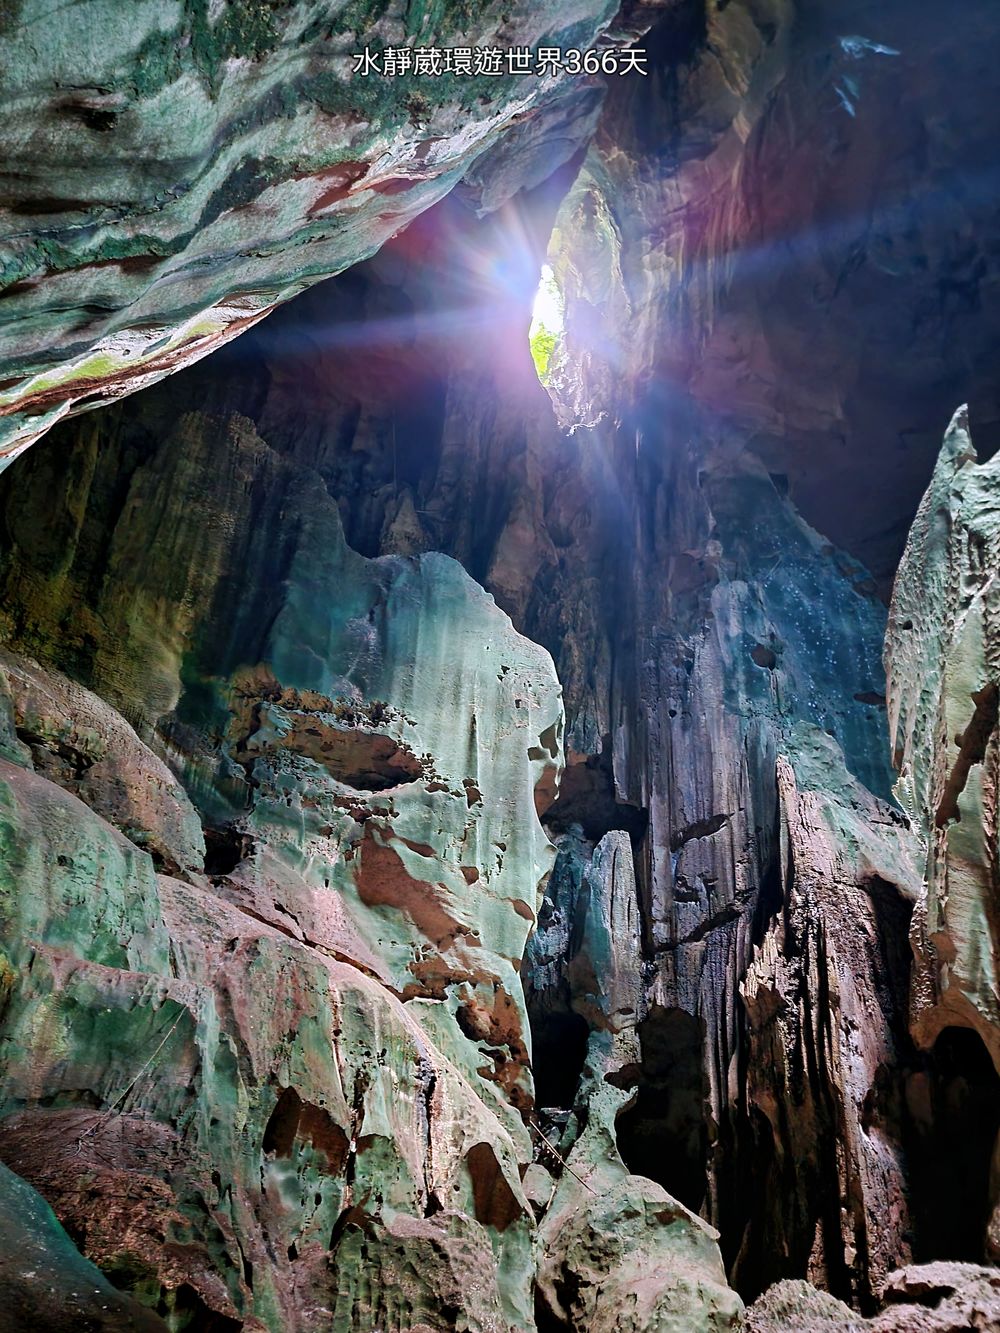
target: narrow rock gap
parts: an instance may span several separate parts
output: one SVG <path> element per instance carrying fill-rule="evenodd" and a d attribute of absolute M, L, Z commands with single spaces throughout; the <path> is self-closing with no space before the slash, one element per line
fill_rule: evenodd
<path fill-rule="evenodd" d="M 941 828 L 960 818 L 959 799 L 967 783 L 972 767 L 983 762 L 990 737 L 994 734 L 1000 712 L 1000 693 L 996 684 L 991 682 L 971 696 L 975 709 L 971 720 L 963 733 L 954 738 L 959 752 L 948 778 L 935 818 L 936 827 Z"/>
<path fill-rule="evenodd" d="M 628 832 L 638 864 L 638 854 L 648 826 L 648 812 L 640 807 L 618 799 L 615 789 L 609 738 L 605 737 L 600 754 L 587 755 L 576 762 L 570 762 L 564 770 L 557 798 L 542 816 L 542 823 L 551 835 L 563 834 L 577 823 L 588 841 L 596 845 L 607 832 L 617 829 Z"/>
<path fill-rule="evenodd" d="M 541 1111 L 566 1111 L 573 1106 L 583 1068 L 589 1034 L 589 1024 L 573 1007 L 573 995 L 566 969 L 571 955 L 573 931 L 583 879 L 593 848 L 576 825 L 571 831 L 556 836 L 557 855 L 539 912 L 535 930 L 527 942 L 521 971 L 532 1043 L 532 1067 L 535 1085 L 535 1106 Z"/>
<path fill-rule="evenodd" d="M 247 834 L 233 827 L 214 828 L 205 826 L 204 833 L 206 848 L 204 869 L 209 878 L 220 878 L 229 874 L 246 859 L 254 854 L 255 846 L 254 839 Z"/>

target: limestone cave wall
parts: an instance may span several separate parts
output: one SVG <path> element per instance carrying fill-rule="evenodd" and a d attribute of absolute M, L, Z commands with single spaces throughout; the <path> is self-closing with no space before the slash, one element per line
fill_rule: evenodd
<path fill-rule="evenodd" d="M 682 3 L 560 14 L 582 43 L 645 36 L 652 76 L 541 89 L 525 107 L 485 93 L 477 105 L 336 112 L 306 169 L 291 142 L 322 111 L 309 43 L 347 40 L 288 5 L 239 27 L 262 77 L 286 88 L 281 154 L 244 158 L 274 133 L 271 113 L 231 122 L 247 51 L 206 45 L 196 6 L 179 6 L 192 35 L 164 88 L 209 87 L 215 137 L 194 191 L 240 157 L 227 207 L 183 219 L 181 196 L 161 212 L 171 243 L 94 212 L 118 159 L 89 163 L 93 194 L 58 265 L 37 237 L 9 292 L 20 356 L 68 365 L 147 316 L 187 350 L 83 386 L 10 380 L 11 459 L 0 485 L 0 1179 L 16 1224 L 10 1250 L 118 1291 L 93 1328 L 649 1333 L 685 1330 L 1000 1328 L 1000 1019 L 997 998 L 996 372 L 995 109 L 981 97 L 1000 37 L 990 5 Z M 57 114 L 118 117 L 145 144 L 159 94 L 134 74 Z M 527 346 L 531 299 L 543 260 L 552 266 L 566 318 L 543 386 Z M 16 1263 L 0 1267 L 0 1297 L 61 1329 L 74 1305 L 53 1279 L 40 1296 Z M 253 291 L 253 311 L 188 346 L 179 321 Z M 86 350 L 66 336 L 112 246 L 115 269 Z M 543 16 L 483 7 L 475 31 L 537 36 Z M 381 35 L 459 18 L 390 7 L 365 19 Z M 150 37 L 122 21 L 109 62 L 146 70 Z M 341 119 L 367 138 L 343 180 Z M 11 212 L 44 211 L 36 186 Z"/>

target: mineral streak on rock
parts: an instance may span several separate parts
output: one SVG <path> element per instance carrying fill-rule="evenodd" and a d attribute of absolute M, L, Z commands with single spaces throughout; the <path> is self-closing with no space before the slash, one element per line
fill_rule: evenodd
<path fill-rule="evenodd" d="M 918 848 L 891 803 L 878 711 L 860 697 L 878 690 L 882 613 L 874 600 L 857 592 L 850 566 L 802 522 L 757 465 L 712 459 L 693 479 L 694 462 L 677 459 L 664 477 L 651 470 L 649 483 L 672 513 L 649 538 L 658 554 L 642 567 L 668 570 L 666 587 L 649 576 L 640 613 L 645 635 L 631 706 L 617 721 L 614 768 L 619 797 L 648 810 L 648 832 L 637 829 L 641 872 L 634 894 L 607 872 L 613 852 L 633 864 L 629 835 L 609 832 L 595 851 L 579 825 L 560 836 L 560 850 L 525 965 L 529 1004 L 540 1029 L 548 1022 L 575 1042 L 580 1019 L 590 1035 L 578 1058 L 579 1083 L 562 1104 L 589 1126 L 601 1098 L 591 1072 L 622 1089 L 616 1141 L 627 1166 L 708 1215 L 722 1231 L 734 1281 L 746 1291 L 798 1268 L 847 1296 L 871 1304 L 886 1273 L 910 1251 L 903 1142 L 882 1084 L 908 1051 L 906 927 L 919 880 Z M 610 912 L 622 914 L 615 928 L 595 935 L 595 924 Z M 768 1203 L 748 1208 L 750 1190 Z M 573 1143 L 572 1119 L 560 1149 Z"/>

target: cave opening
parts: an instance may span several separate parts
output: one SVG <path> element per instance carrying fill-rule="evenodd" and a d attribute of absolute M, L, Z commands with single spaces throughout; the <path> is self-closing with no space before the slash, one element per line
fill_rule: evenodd
<path fill-rule="evenodd" d="M 529 344 L 532 358 L 540 383 L 548 385 L 552 370 L 552 363 L 564 333 L 564 304 L 563 297 L 551 265 L 547 263 L 542 266 L 539 284 L 533 301 L 531 321 L 529 327 Z"/>
<path fill-rule="evenodd" d="M 243 1320 L 222 1314 L 210 1308 L 203 1297 L 191 1283 L 183 1282 L 174 1290 L 165 1290 L 156 1307 L 157 1313 L 170 1320 L 173 1327 L 185 1329 L 185 1333 L 238 1333 L 244 1326 Z"/>
<path fill-rule="evenodd" d="M 237 867 L 254 854 L 255 846 L 253 838 L 241 830 L 231 826 L 219 828 L 205 826 L 203 830 L 206 848 L 204 866 L 205 874 L 211 879 L 223 878 L 233 872 Z"/>
<path fill-rule="evenodd" d="M 982 470 L 1000 436 L 996 359 L 1000 280 L 988 81 L 1000 50 L 1000 23 L 986 0 L 960 4 L 962 23 L 928 0 L 837 7 L 832 0 L 587 0 L 567 6 L 441 5 L 384 33 L 377 4 L 317 22 L 308 3 L 211 7 L 207 22 L 118 24 L 100 89 L 53 104 L 45 89 L 84 86 L 96 0 L 79 0 L 43 26 L 38 0 L 3 26 L 17 143 L 6 186 L 13 240 L 0 468 L 58 420 L 0 485 L 0 640 L 93 688 L 95 701 L 53 689 L 30 726 L 10 728 L 0 669 L 2 804 L 0 1015 L 10 1068 L 0 1107 L 135 1112 L 136 1179 L 89 1164 L 79 1211 L 119 1228 L 108 1272 L 155 1300 L 172 1330 L 299 1327 L 321 1309 L 339 1327 L 528 1323 L 535 1283 L 539 1331 L 740 1324 L 734 1289 L 749 1303 L 777 1279 L 802 1279 L 746 1319 L 759 1333 L 823 1322 L 835 1296 L 868 1314 L 896 1264 L 1000 1256 L 997 1036 L 994 866 L 966 855 L 970 833 L 995 836 L 1000 801 L 988 778 L 1000 725 L 996 683 L 974 695 L 954 766 L 949 704 L 999 648 L 986 584 L 1000 562 L 1000 469 Z M 555 40 L 641 51 L 649 78 L 455 78 L 464 40 L 491 57 Z M 125 1080 L 120 1023 L 138 976 L 202 997 L 215 1017 L 197 1044 L 147 1046 Z M 541 1130 L 573 1163 L 506 1131 L 526 1109 L 532 1075 Z M 661 1189 L 719 1228 L 690 1250 Z M 967 398 L 979 449 L 940 430 Z M 482 1142 L 442 1155 L 457 1110 Z M 905 545 L 889 642 L 876 590 L 887 596 Z M 183 1246 L 154 1225 L 176 1195 Z M 203 878 L 189 850 L 199 811 L 207 822 Z M 383 689 L 391 716 L 339 704 Z M 374 70 L 341 78 L 361 41 Z M 902 782 L 888 807 L 890 728 Z M 922 1327 L 922 1316 L 892 1311 L 876 1326 Z M 262 98 L 244 117 L 248 63 Z M 298 701 L 271 695 L 285 665 Z M 559 730 L 573 748 L 558 791 Z M 193 809 L 152 760 L 172 764 Z M 451 51 L 442 77 L 418 63 Z"/>
<path fill-rule="evenodd" d="M 683 1009 L 655 1006 L 638 1025 L 641 1055 L 634 1104 L 619 1115 L 617 1123 L 618 1149 L 629 1171 L 655 1181 L 695 1213 L 704 1203 L 707 1185 L 708 1136 L 707 1091 L 703 1061 L 703 1035 L 701 1021 Z"/>
<path fill-rule="evenodd" d="M 601 752 L 567 764 L 563 772 L 557 798 L 542 815 L 542 822 L 551 836 L 558 836 L 578 824 L 584 838 L 595 845 L 611 830 L 622 830 L 629 834 L 637 865 L 641 862 L 638 853 L 648 826 L 648 812 L 641 807 L 619 799 L 615 785 L 609 741 L 606 737 Z"/>

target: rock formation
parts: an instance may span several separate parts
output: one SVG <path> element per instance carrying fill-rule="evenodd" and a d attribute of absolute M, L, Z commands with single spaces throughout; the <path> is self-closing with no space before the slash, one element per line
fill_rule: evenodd
<path fill-rule="evenodd" d="M 3 1202 L 2 1216 L 3 1258 L 0 1262 L 0 1297 L 5 1319 L 15 1327 L 33 1327 L 45 1333 L 56 1333 L 68 1327 L 107 1329 L 110 1333 L 165 1333 L 166 1325 L 156 1316 L 131 1299 L 122 1295 L 94 1265 L 84 1261 L 44 1200 L 22 1180 L 0 1164 L 0 1186 Z"/>
<path fill-rule="evenodd" d="M 527 1028 L 517 973 L 548 851 L 531 794 L 557 768 L 561 719 L 558 690 L 547 655 L 517 635 L 487 596 L 447 557 L 368 561 L 343 546 L 335 505 L 326 500 L 303 522 L 310 568 L 291 580 L 260 640 L 267 666 L 183 681 L 170 660 L 122 682 L 121 700 L 164 749 L 161 705 L 169 678 L 177 706 L 168 749 L 208 823 L 208 849 L 188 830 L 195 810 L 175 780 L 122 717 L 89 691 L 29 661 L 6 658 L 7 759 L 2 761 L 4 866 L 4 1161 L 42 1190 L 88 1255 L 179 1323 L 221 1317 L 247 1328 L 376 1327 L 406 1318 L 445 1329 L 460 1305 L 469 1328 L 530 1328 L 531 1236 L 519 1171 L 531 1158 L 531 1141 L 515 1107 L 529 1100 Z M 148 621 L 120 646 L 137 667 Z M 161 595 L 157 612 L 171 624 L 174 610 Z"/>
<path fill-rule="evenodd" d="M 601 92 L 596 82 L 478 69 L 457 78 L 415 72 L 412 49 L 444 50 L 614 45 L 643 31 L 642 13 L 656 14 L 657 0 L 633 5 L 630 23 L 611 0 L 539 6 L 267 3 L 234 0 L 221 6 L 190 0 L 110 14 L 99 0 L 72 6 L 54 24 L 43 3 L 27 0 L 0 17 L 4 53 L 0 98 L 11 131 L 3 176 L 2 284 L 7 332 L 0 354 L 0 464 L 14 456 L 62 417 L 133 391 L 211 352 L 304 288 L 367 257 L 447 191 L 491 149 L 501 149 L 505 170 L 491 173 L 490 206 L 540 177 L 538 138 L 546 144 L 543 176 L 586 141 Z M 394 76 L 382 52 L 408 51 L 411 67 Z"/>
<path fill-rule="evenodd" d="M 911 928 L 916 964 L 911 997 L 911 1030 L 919 1047 L 932 1052 L 961 1029 L 1000 1073 L 1000 1015 L 997 996 L 996 906 L 997 866 L 996 810 L 1000 665 L 997 653 L 994 585 L 997 577 L 996 459 L 979 465 L 963 407 L 951 423 L 932 479 L 918 511 L 895 585 L 886 644 L 890 733 L 900 774 L 896 793 L 920 834 L 924 854 L 923 883 Z M 991 1166 L 989 1178 L 969 1201 L 972 1211 L 989 1205 L 988 1253 L 1000 1254 L 997 1171 Z M 982 1228 L 986 1219 L 973 1213 L 969 1225 Z M 989 1122 L 978 1133 L 991 1133 Z"/>
<path fill-rule="evenodd" d="M 59 90 L 38 132 L 20 122 L 17 158 L 37 165 L 7 182 L 18 227 L 7 459 L 47 431 L 0 479 L 0 1154 L 26 1246 L 94 1282 L 92 1262 L 128 1299 L 94 1326 L 344 1333 L 681 1333 L 768 1329 L 998 1328 L 1000 1081 L 995 930 L 998 667 L 994 633 L 996 466 L 971 448 L 995 430 L 995 229 L 971 166 L 996 128 L 981 91 L 1000 33 L 983 0 L 961 0 L 962 23 L 927 5 L 684 2 L 559 8 L 211 6 L 115 25 L 100 86 Z M 645 31 L 652 76 L 440 86 L 424 106 L 404 82 L 344 83 L 348 50 L 368 44 L 615 43 Z M 565 317 L 542 387 L 528 354 L 528 311 L 542 261 L 553 270 Z M 158 156 L 138 194 L 128 155 L 156 138 L 192 107 L 190 161 Z M 52 198 L 38 150 L 73 122 L 90 136 Z M 146 385 L 145 391 L 73 422 L 57 419 Z M 965 396 L 934 470 L 930 444 Z M 255 328 L 264 311 L 338 271 Z M 8 31 L 32 41 L 30 4 Z"/>
<path fill-rule="evenodd" d="M 744 1333 L 778 1333 L 793 1328 L 798 1333 L 945 1333 L 949 1330 L 994 1330 L 1000 1327 L 997 1311 L 998 1276 L 995 1269 L 956 1263 L 937 1263 L 904 1268 L 891 1274 L 881 1293 L 886 1308 L 874 1318 L 862 1321 L 847 1305 L 799 1280 L 778 1282 L 747 1311 Z"/>

